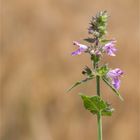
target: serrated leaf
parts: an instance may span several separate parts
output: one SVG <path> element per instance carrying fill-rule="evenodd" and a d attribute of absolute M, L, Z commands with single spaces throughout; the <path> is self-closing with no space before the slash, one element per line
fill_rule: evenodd
<path fill-rule="evenodd" d="M 96 39 L 97 38 L 85 38 L 84 40 L 88 42 L 89 43 L 94 43 Z"/>
<path fill-rule="evenodd" d="M 72 90 L 74 88 L 81 84 L 93 79 L 95 77 L 91 76 L 93 77 L 89 77 L 87 78 L 77 82 L 70 87 L 67 91 L 68 92 Z"/>
<path fill-rule="evenodd" d="M 119 98 L 123 101 L 123 99 L 118 90 L 115 89 L 108 79 L 104 76 L 102 78 L 105 83 L 110 87 Z"/>
<path fill-rule="evenodd" d="M 82 94 L 80 94 L 81 97 L 83 101 L 84 107 L 88 110 L 93 114 L 98 114 L 100 111 L 102 115 L 107 116 L 111 116 L 113 111 L 113 109 L 111 109 L 110 105 L 104 101 L 98 96 L 86 96 Z"/>
<path fill-rule="evenodd" d="M 86 96 L 82 94 L 80 94 L 81 97 L 83 101 L 84 105 L 86 109 L 91 111 L 96 110 L 98 112 L 102 109 L 100 108 L 105 108 L 100 106 L 102 106 L 102 105 L 99 101 L 99 97 L 97 96 L 93 96 L 89 97 L 91 96 Z M 104 104 L 103 105 L 104 107 Z"/>

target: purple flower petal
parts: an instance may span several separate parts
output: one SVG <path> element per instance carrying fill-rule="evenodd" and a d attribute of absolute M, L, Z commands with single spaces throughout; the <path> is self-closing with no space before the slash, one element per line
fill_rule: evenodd
<path fill-rule="evenodd" d="M 115 71 L 118 76 L 119 76 L 123 75 L 123 71 L 121 69 L 117 68 L 113 71 Z"/>
<path fill-rule="evenodd" d="M 76 41 L 74 41 L 73 44 L 74 45 L 78 46 L 81 50 L 87 50 L 89 48 L 85 45 L 81 44 Z"/>
<path fill-rule="evenodd" d="M 76 51 L 72 52 L 73 57 L 75 55 L 79 55 L 83 52 L 84 52 L 89 48 L 87 46 L 79 43 L 75 41 L 74 40 L 73 45 L 75 45 L 79 47 Z"/>
<path fill-rule="evenodd" d="M 121 83 L 120 79 L 116 78 L 115 77 L 112 81 L 112 86 L 113 84 L 114 88 L 118 90 L 120 87 L 120 81 Z"/>
<path fill-rule="evenodd" d="M 113 70 L 110 70 L 107 74 L 108 76 L 112 78 L 121 76 L 123 73 L 123 71 L 118 68 L 117 68 Z"/>
<path fill-rule="evenodd" d="M 120 87 L 120 82 L 119 77 L 123 75 L 123 71 L 118 68 L 117 68 L 113 70 L 109 70 L 109 73 L 108 71 L 107 76 L 112 80 L 112 84 L 114 87 L 114 88 L 118 90 Z"/>
<path fill-rule="evenodd" d="M 80 49 L 77 50 L 71 53 L 72 56 L 78 55 L 82 54 L 81 53 Z"/>
<path fill-rule="evenodd" d="M 115 56 L 115 52 L 118 50 L 115 48 L 115 45 L 116 41 L 112 41 L 106 44 L 105 45 L 103 48 L 104 51 L 110 56 Z"/>

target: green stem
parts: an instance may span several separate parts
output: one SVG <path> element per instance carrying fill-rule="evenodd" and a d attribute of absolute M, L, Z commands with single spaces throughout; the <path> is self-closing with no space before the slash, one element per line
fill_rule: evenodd
<path fill-rule="evenodd" d="M 97 116 L 98 128 L 98 140 L 102 140 L 102 119 L 101 112 L 99 112 L 99 114 Z"/>
<path fill-rule="evenodd" d="M 100 111 L 97 116 L 98 130 L 98 140 L 102 140 L 102 115 Z M 100 96 L 100 77 L 98 76 L 96 76 L 96 83 L 97 95 Z"/>
<path fill-rule="evenodd" d="M 100 96 L 100 77 L 98 76 L 96 76 L 96 85 L 97 95 Z"/>
<path fill-rule="evenodd" d="M 98 131 L 98 140 L 102 140 L 102 115 L 100 111 L 97 115 Z M 96 90 L 98 91 L 96 91 L 98 96 L 102 96 L 100 94 L 100 76 L 97 75 L 96 78 Z M 98 63 L 96 63 L 93 61 L 92 61 L 94 69 L 96 70 L 98 67 Z"/>

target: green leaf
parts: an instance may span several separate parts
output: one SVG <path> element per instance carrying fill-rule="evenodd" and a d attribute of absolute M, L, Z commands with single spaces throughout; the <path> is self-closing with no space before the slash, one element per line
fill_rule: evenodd
<path fill-rule="evenodd" d="M 77 82 L 70 87 L 67 91 L 68 92 L 72 90 L 74 88 L 81 84 L 93 79 L 95 77 L 91 76 L 93 77 L 89 77 L 87 78 Z"/>
<path fill-rule="evenodd" d="M 88 42 L 89 43 L 94 43 L 96 39 L 97 38 L 85 38 L 84 40 Z"/>
<path fill-rule="evenodd" d="M 113 109 L 111 109 L 110 105 L 104 101 L 98 96 L 86 96 L 82 94 L 80 94 L 81 97 L 83 101 L 84 107 L 88 110 L 93 114 L 98 114 L 100 111 L 102 115 L 107 116 L 111 116 L 113 111 Z"/>
<path fill-rule="evenodd" d="M 118 93 L 118 89 L 117 91 L 110 82 L 109 79 L 104 76 L 102 78 L 103 80 L 114 92 L 120 99 L 121 100 L 123 101 L 123 99 L 119 92 Z"/>
<path fill-rule="evenodd" d="M 108 43 L 109 42 L 113 40 L 101 39 L 100 42 L 104 44 Z"/>
<path fill-rule="evenodd" d="M 97 69 L 98 74 L 101 76 L 107 75 L 106 74 L 109 70 L 108 66 L 106 65 L 103 66 Z"/>

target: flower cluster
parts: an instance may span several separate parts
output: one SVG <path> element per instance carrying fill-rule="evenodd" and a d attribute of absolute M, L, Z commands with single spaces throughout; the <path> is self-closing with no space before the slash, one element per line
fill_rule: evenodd
<path fill-rule="evenodd" d="M 106 28 L 107 24 L 107 20 L 108 16 L 106 11 L 101 12 L 103 11 L 99 12 L 95 17 L 92 17 L 92 19 L 90 23 L 90 25 L 88 29 L 88 33 L 94 35 L 97 39 L 97 37 L 100 38 L 107 33 Z"/>
<path fill-rule="evenodd" d="M 99 50 L 99 48 L 95 48 L 97 49 L 95 50 L 89 46 L 84 45 L 79 43 L 75 41 L 72 43 L 78 47 L 78 49 L 76 51 L 72 52 L 73 57 L 75 55 L 80 55 L 81 53 L 88 52 L 91 54 L 92 54 L 96 55 L 101 56 L 104 52 L 108 54 L 106 55 L 112 56 L 116 56 L 115 52 L 118 50 L 115 48 L 115 44 L 116 42 L 117 41 L 113 40 L 107 43 L 103 46 L 101 46 Z M 115 88 L 118 90 L 120 86 L 120 79 L 117 77 L 119 77 L 123 74 L 122 70 L 121 70 L 117 68 L 113 70 L 110 70 L 107 74 L 108 77 L 112 80 L 112 84 L 114 87 Z"/>
<path fill-rule="evenodd" d="M 117 42 L 113 40 L 111 41 L 103 46 L 103 47 L 99 49 L 100 48 L 96 48 L 96 52 L 93 48 L 92 50 L 92 47 L 81 44 L 76 41 L 75 41 L 72 43 L 78 47 L 78 49 L 76 51 L 72 52 L 72 55 L 79 55 L 83 52 L 88 52 L 88 48 L 91 48 L 89 49 L 91 54 L 97 54 L 98 55 L 104 53 L 102 52 L 106 52 L 109 56 L 115 56 L 115 52 L 118 50 L 115 48 L 115 43 Z"/>
<path fill-rule="evenodd" d="M 73 52 L 72 53 L 73 56 L 78 55 L 80 55 L 82 53 L 89 53 L 92 58 L 97 58 L 99 60 L 105 53 L 110 56 L 116 56 L 116 52 L 117 50 L 115 46 L 116 44 L 116 40 L 106 40 L 104 39 L 104 35 L 105 35 L 107 31 L 106 32 L 107 19 L 108 17 L 106 11 L 102 12 L 99 12 L 94 18 L 93 16 L 90 25 L 88 29 L 89 33 L 89 35 L 93 35 L 93 37 L 91 38 L 83 39 L 90 43 L 90 45 L 89 46 L 78 43 L 80 42 L 75 41 L 74 40 L 73 45 L 77 46 L 77 49 Z M 108 77 L 111 81 L 112 84 L 114 88 L 118 90 L 120 86 L 120 81 L 119 77 L 124 73 L 119 69 L 117 68 L 113 70 L 109 70 L 107 74 L 106 72 L 106 77 Z M 92 60 L 95 61 L 95 60 L 96 59 Z"/>

